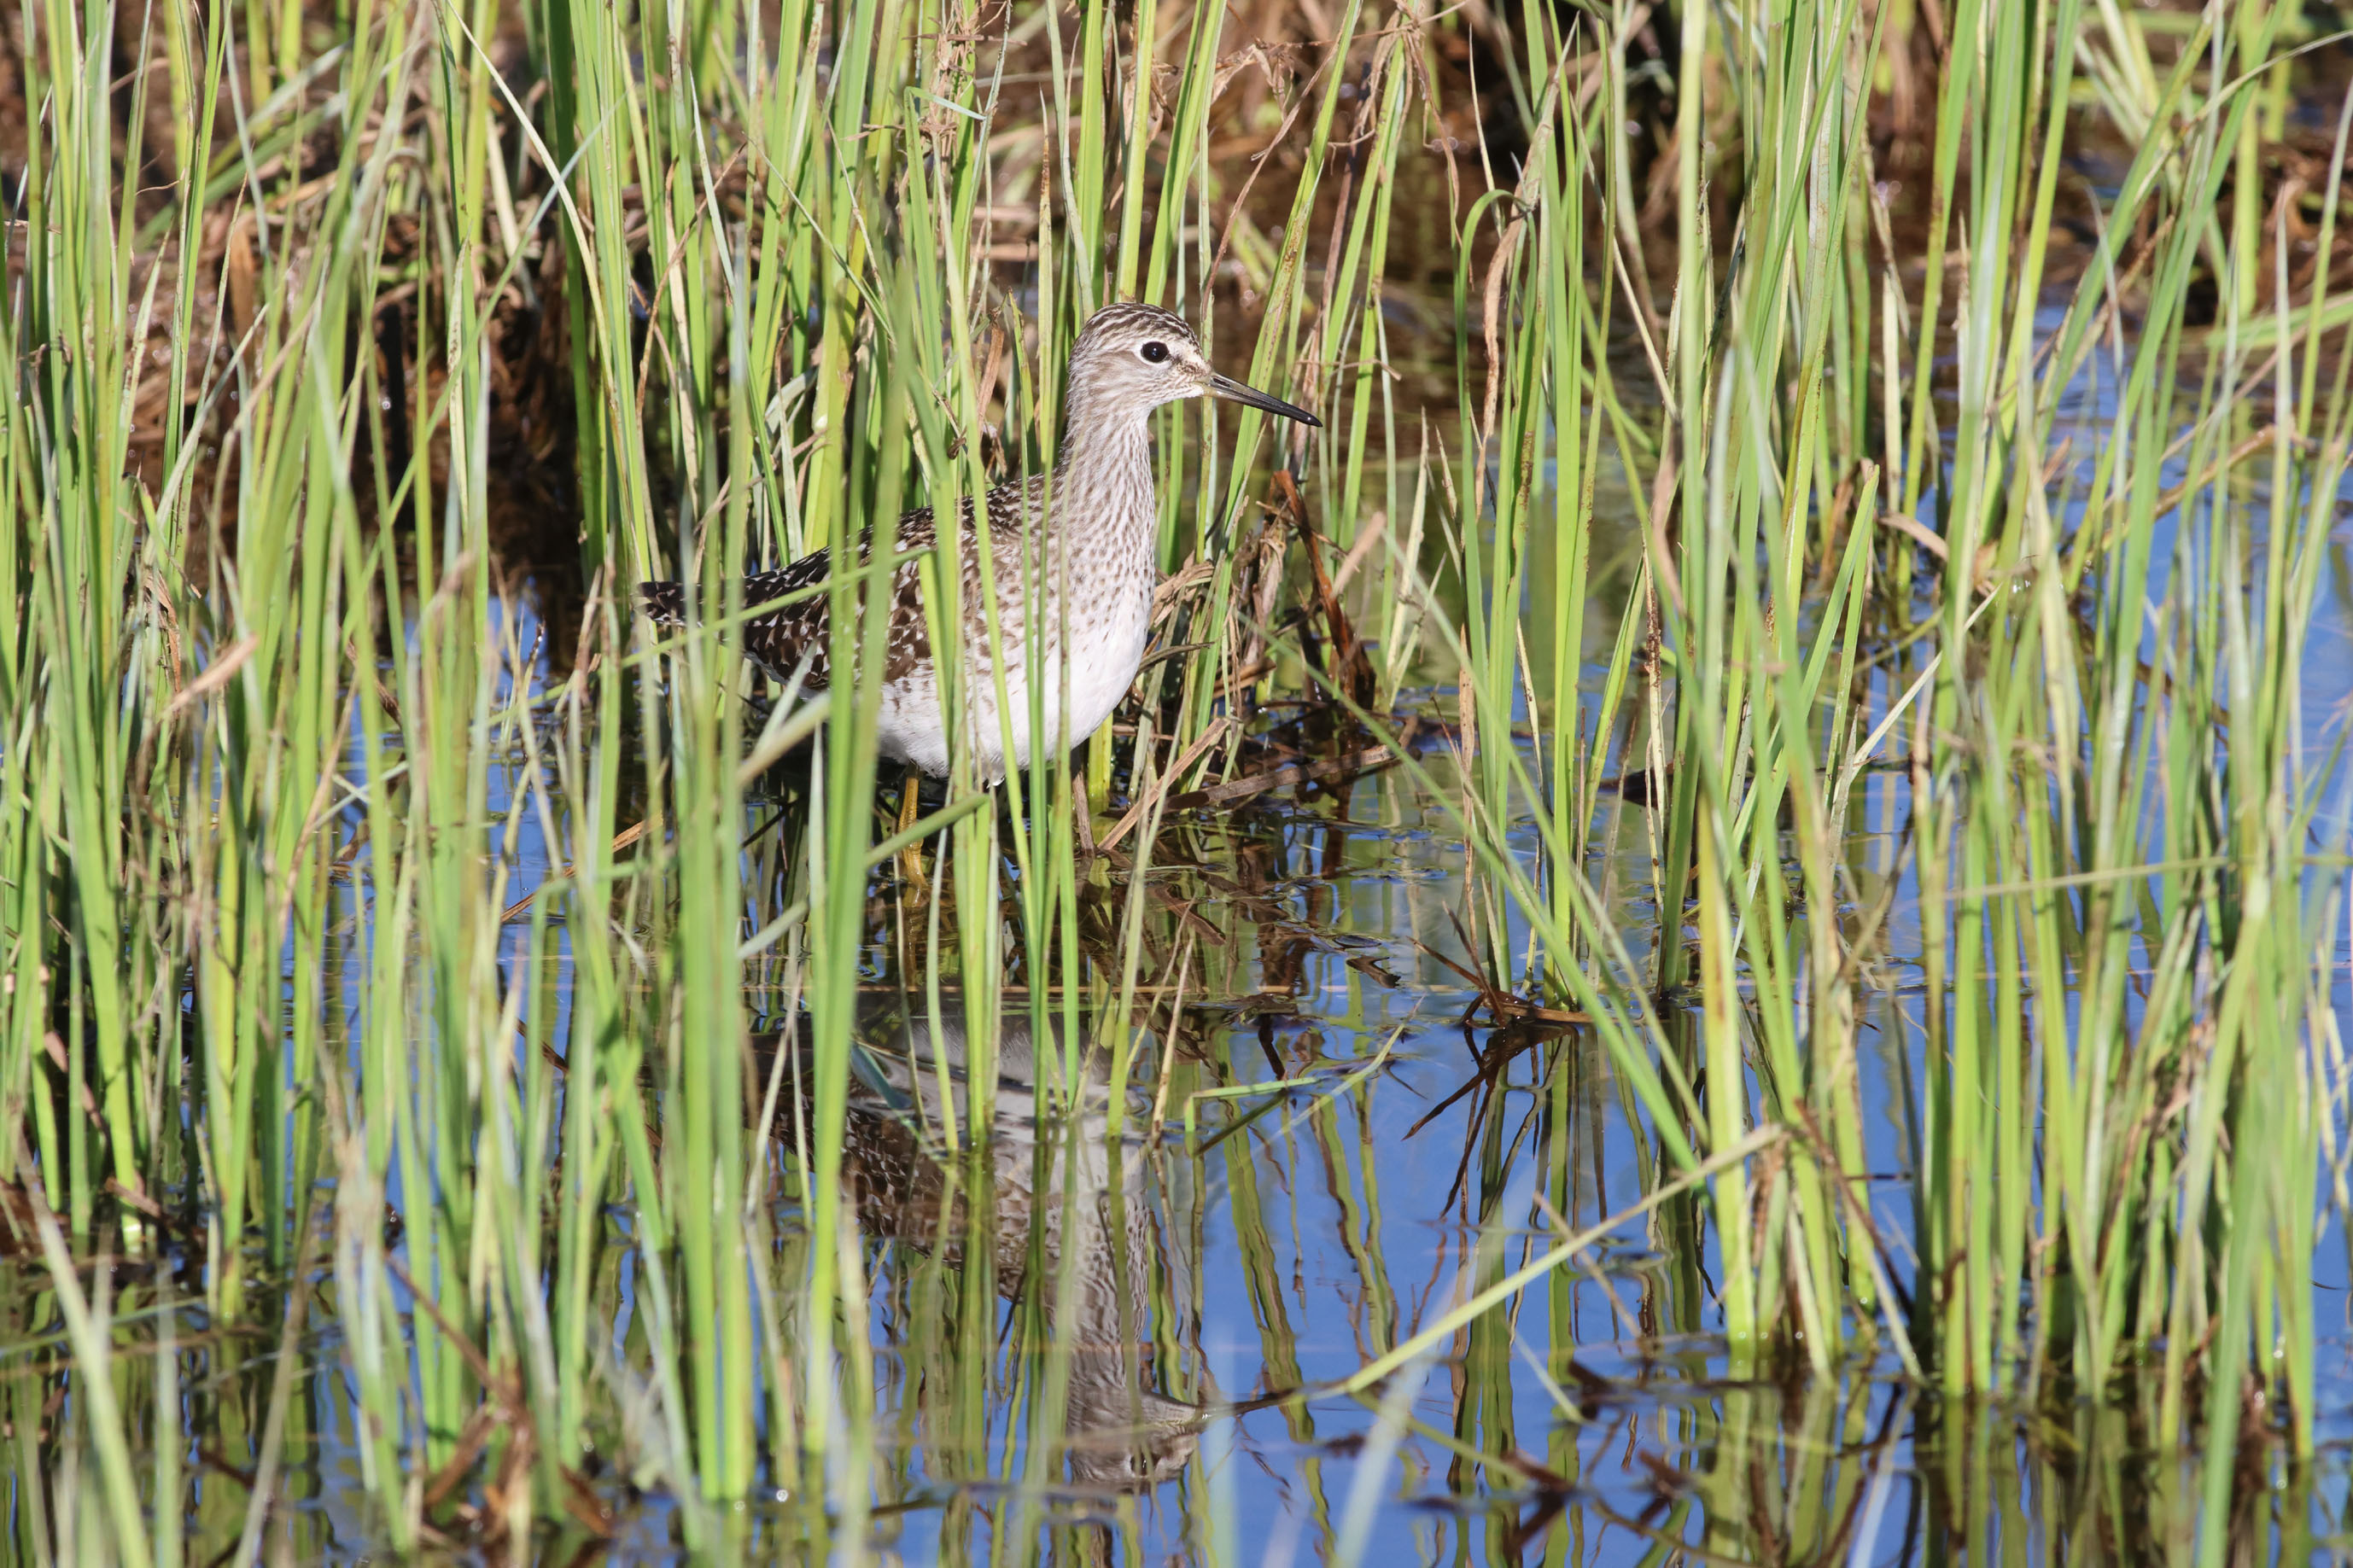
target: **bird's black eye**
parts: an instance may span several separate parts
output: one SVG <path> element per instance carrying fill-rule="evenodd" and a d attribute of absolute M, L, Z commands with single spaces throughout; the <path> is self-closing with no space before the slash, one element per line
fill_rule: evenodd
<path fill-rule="evenodd" d="M 1143 343 L 1138 352 L 1143 359 L 1149 363 L 1157 363 L 1164 362 L 1168 358 L 1168 350 L 1166 344 L 1157 341 L 1153 341 Z"/>

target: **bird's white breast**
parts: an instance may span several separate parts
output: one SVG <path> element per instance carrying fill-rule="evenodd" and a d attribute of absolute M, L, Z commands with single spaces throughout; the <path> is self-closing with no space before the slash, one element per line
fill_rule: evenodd
<path fill-rule="evenodd" d="M 1103 725 L 1132 687 L 1149 639 L 1151 582 L 1147 572 L 1108 584 L 1095 599 L 1069 602 L 1067 626 L 1052 627 L 1039 662 L 1042 716 L 1049 746 L 1074 747 Z M 986 780 L 1004 776 L 1008 729 L 1013 767 L 1027 767 L 1033 752 L 1029 660 L 1009 648 L 1004 683 L 1008 724 L 999 723 L 996 679 L 987 672 L 983 649 L 969 648 L 972 691 L 965 710 L 975 753 Z M 949 755 L 934 667 L 927 663 L 906 678 L 885 686 L 879 710 L 881 754 L 939 777 L 948 771 Z M 1066 689 L 1071 723 L 1060 722 Z"/>
<path fill-rule="evenodd" d="M 1071 721 L 1063 744 L 1074 744 L 1092 733 L 1111 714 L 1133 685 L 1148 639 L 1151 594 L 1148 582 L 1121 584 L 1108 605 L 1071 606 L 1074 622 L 1082 608 L 1091 612 L 1089 619 L 1071 626 L 1068 679 Z"/>
<path fill-rule="evenodd" d="M 1113 428 L 1098 430 L 1049 485 L 1036 483 L 1005 503 L 1021 508 L 1023 531 L 1014 545 L 997 544 L 996 582 L 1007 599 L 998 624 L 1006 659 L 1001 681 L 992 671 L 985 638 L 967 633 L 964 664 L 968 695 L 962 716 L 983 778 L 994 782 L 1011 767 L 1026 767 L 1038 748 L 1032 728 L 1041 728 L 1045 749 L 1068 748 L 1090 737 L 1111 714 L 1133 685 L 1148 641 L 1155 573 L 1153 542 L 1156 523 L 1146 429 L 1140 416 Z M 881 752 L 938 776 L 947 773 L 949 752 L 934 666 L 927 662 L 885 689 L 881 702 Z M 1043 590 L 1026 606 L 1018 585 L 1026 579 Z M 1042 723 L 1033 727 L 1032 671 Z"/>

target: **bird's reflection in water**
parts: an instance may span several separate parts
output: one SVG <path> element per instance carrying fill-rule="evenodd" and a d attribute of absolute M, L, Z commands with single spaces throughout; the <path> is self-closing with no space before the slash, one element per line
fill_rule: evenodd
<path fill-rule="evenodd" d="M 943 995 L 936 1016 L 920 995 L 878 994 L 861 1005 L 849 1099 L 844 1166 L 866 1235 L 913 1244 L 956 1268 L 969 1265 L 967 1242 L 987 1243 L 999 1294 L 1017 1303 L 1029 1291 L 1041 1308 L 1048 1344 L 1069 1356 L 1069 1392 L 1063 1434 L 1072 1481 L 1082 1486 L 1136 1491 L 1173 1479 L 1193 1455 L 1202 1409 L 1155 1390 L 1150 1354 L 1155 1312 L 1187 1310 L 1191 1267 L 1175 1226 L 1152 1206 L 1152 1163 L 1141 1139 L 1109 1137 L 1108 1055 L 1080 1019 L 1077 1096 L 1060 1092 L 1066 1058 L 1060 1019 L 1052 1020 L 1040 1052 L 1026 1005 L 1017 1000 L 1002 1012 L 990 1139 L 978 1154 L 951 1155 L 939 1134 L 949 1119 L 967 1143 L 967 1018 L 961 997 Z"/>

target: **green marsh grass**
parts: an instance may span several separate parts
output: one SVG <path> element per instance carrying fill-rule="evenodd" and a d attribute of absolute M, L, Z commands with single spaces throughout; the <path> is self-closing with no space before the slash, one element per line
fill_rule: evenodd
<path fill-rule="evenodd" d="M 2316 1247 L 2345 1218 L 2342 733 L 2303 693 L 2349 451 L 2337 207 L 2265 173 L 2315 36 L 2289 7 L 1953 4 L 1935 20 L 1853 0 L 1659 8 L 1331 1 L 1305 34 L 1223 5 L 664 4 L 185 5 L 118 15 L 50 0 L 16 14 L 26 130 L 14 183 L 0 473 L 0 1169 L 41 1301 L 5 1337 L 85 1391 L 45 1436 L 21 1377 L 7 1391 L 28 1556 L 174 1563 L 292 1539 L 285 1454 L 341 1447 L 384 1546 L 513 1554 L 608 1535 L 650 1494 L 691 1552 L 865 1554 L 890 1517 L 936 1505 L 952 1551 L 1077 1551 L 1061 1478 L 1078 1440 L 1081 1204 L 1124 1235 L 1187 1163 L 1255 1215 L 1250 1137 L 1303 1137 L 1365 1182 L 1350 1220 L 1379 1324 L 1354 1375 L 1311 1381 L 1288 1321 L 1265 1332 L 1269 1390 L 1295 1437 L 1313 1401 L 1366 1400 L 1375 1458 L 1433 1442 L 1494 1487 L 1553 1487 L 1577 1449 L 1514 1426 L 1540 1387 L 1572 1428 L 1573 1279 L 1633 1219 L 1661 1252 L 1671 1339 L 1736 1387 L 1685 1435 L 1712 1455 L 1781 1441 L 1789 1512 L 1773 1523 L 1728 1459 L 1679 1497 L 1716 1542 L 1841 1541 L 1886 1474 L 1855 1463 L 1872 1366 L 1968 1417 L 1936 1482 L 1962 1512 L 2012 1508 L 1998 1411 L 2194 1458 L 2167 1550 L 2223 1562 L 2244 1450 L 2295 1469 L 2316 1456 Z M 1094 307 L 1137 293 L 1184 310 L 1238 374 L 1322 414 L 1320 433 L 1188 405 L 1158 415 L 1166 646 L 1113 729 L 987 789 L 962 751 L 898 855 L 871 679 L 795 704 L 741 668 L 742 568 L 831 548 L 832 666 L 880 659 L 857 532 L 1054 463 L 1067 347 Z M 1303 707 L 1339 756 L 1416 732 L 1388 777 L 1442 824 L 1465 874 L 1448 921 L 1493 1030 L 1572 1027 L 1608 1072 L 1546 1080 L 1562 1118 L 1619 1119 L 1643 1184 L 1577 1227 L 1578 1172 L 1486 1123 L 1463 1168 L 1478 1226 L 1456 1294 L 1409 1320 L 1379 1259 L 1366 1066 L 1265 1079 L 1185 1003 L 1250 996 L 1268 974 L 1154 889 L 1200 867 L 1197 792 L 1279 766 L 1264 735 Z M 852 1142 L 891 1096 L 967 1215 L 1018 1188 L 1022 1230 L 888 1258 L 861 1237 Z M 505 530 L 527 467 L 552 472 L 577 616 L 529 616 Z M 1368 1560 L 1379 1473 L 1313 1460 L 1310 1505 L 1343 1557 Z M 1205 1389 L 1187 1547 L 1223 1560 L 1232 1431 Z M 965 1042 L 893 1086 L 866 1022 L 887 990 Z M 893 1353 L 923 1400 L 888 1403 L 870 1331 L 877 1299 L 918 1301 L 937 1332 Z M 702 623 L 664 637 L 632 615 L 635 583 L 690 582 Z M 174 1343 L 270 1387 L 257 1406 L 184 1391 Z M 332 1395 L 290 1394 L 303 1315 L 332 1326 Z M 188 1411 L 241 1468 L 195 1489 L 173 1436 Z M 2126 147 L 2113 194 L 2087 197 L 2065 162 L 2094 132 Z M 1281 1303 L 1274 1242 L 1246 1222 L 1234 1240 L 1256 1300 Z M 1430 1356 L 1455 1359 L 1458 1429 L 1414 1415 Z M 1867 1081 L 1900 1108 L 1900 1173 L 1873 1169 Z M 961 624 L 953 538 L 926 569 L 934 626 Z M 1924 66 L 1933 93 L 1904 146 L 1884 119 Z M 1167 1365 L 1170 1300 L 1122 1304 Z M 1079 1136 L 1099 1095 L 1108 1174 L 1093 1187 Z M 1507 1229 L 1563 1233 L 1508 1263 Z M 1624 918 L 1628 863 L 1655 918 Z"/>

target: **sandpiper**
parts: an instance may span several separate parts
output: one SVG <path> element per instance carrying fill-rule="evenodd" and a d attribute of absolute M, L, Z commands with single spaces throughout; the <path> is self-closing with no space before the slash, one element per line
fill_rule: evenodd
<path fill-rule="evenodd" d="M 1232 400 L 1315 427 L 1321 422 L 1307 411 L 1215 372 L 1193 330 L 1173 311 L 1132 301 L 1103 308 L 1085 323 L 1071 350 L 1066 399 L 1068 433 L 1054 473 L 996 486 L 985 497 L 1009 724 L 1000 724 L 983 610 L 973 504 L 965 499 L 961 514 L 967 726 L 982 776 L 994 783 L 1011 766 L 1027 766 L 1036 746 L 1030 722 L 1029 638 L 1040 637 L 1045 745 L 1073 746 L 1092 734 L 1130 689 L 1145 652 L 1156 574 L 1154 547 L 1157 521 L 1147 416 L 1162 404 L 1206 395 Z M 880 753 L 934 777 L 947 773 L 951 751 L 915 560 L 936 543 L 934 512 L 926 507 L 901 518 L 887 607 L 890 622 L 880 713 Z M 828 598 L 819 595 L 746 622 L 743 650 L 773 677 L 813 691 L 828 686 Z M 780 570 L 747 577 L 744 602 L 754 606 L 824 582 L 834 556 L 820 549 Z M 642 584 L 646 612 L 660 626 L 683 625 L 686 599 L 679 583 Z M 1034 616 L 1026 601 L 1025 580 L 1036 580 L 1041 589 Z M 859 539 L 858 561 L 864 565 L 873 544 L 871 526 Z M 1070 723 L 1061 722 L 1066 685 Z"/>

